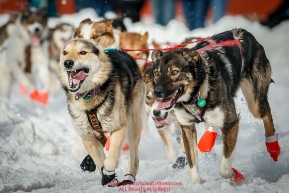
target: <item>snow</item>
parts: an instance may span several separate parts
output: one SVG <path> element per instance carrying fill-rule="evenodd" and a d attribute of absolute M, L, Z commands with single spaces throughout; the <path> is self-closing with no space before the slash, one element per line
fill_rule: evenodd
<path fill-rule="evenodd" d="M 266 151 L 263 124 L 261 120 L 256 120 L 249 112 L 242 95 L 239 91 L 236 100 L 237 109 L 241 114 L 241 118 L 239 134 L 234 156 L 233 167 L 239 170 L 247 179 L 247 183 L 241 186 L 231 186 L 228 179 L 221 178 L 219 174 L 222 147 L 220 134 L 211 153 L 199 153 L 199 170 L 203 183 L 195 185 L 190 182 L 188 166 L 182 170 L 174 170 L 168 162 L 164 147 L 154 125 L 153 121 L 149 118 L 149 129 L 143 131 L 139 150 L 140 164 L 136 182 L 145 182 L 149 183 L 158 181 L 179 183 L 183 184 L 176 186 L 134 186 L 135 189 L 124 189 L 103 187 L 100 182 L 101 178 L 98 172 L 82 172 L 79 166 L 82 160 L 87 154 L 79 136 L 73 128 L 68 114 L 66 99 L 64 92 L 53 94 L 47 106 L 35 103 L 26 96 L 21 95 L 16 84 L 12 90 L 12 98 L 9 104 L 0 98 L 0 193 L 9 192 L 60 193 L 82 192 L 87 193 L 104 192 L 135 192 L 142 187 L 160 187 L 170 192 L 208 192 L 212 193 L 227 192 L 250 193 L 266 192 L 270 193 L 275 192 L 281 193 L 289 191 L 289 135 L 287 127 L 288 119 L 286 102 L 289 98 L 289 91 L 288 87 L 289 79 L 289 53 L 289 21 L 283 23 L 271 30 L 261 25 L 257 22 L 251 22 L 240 16 L 226 16 L 215 24 L 202 29 L 197 29 L 189 32 L 183 23 L 173 20 L 165 27 L 154 24 L 137 23 L 133 24 L 127 20 L 128 30 L 138 32 L 149 32 L 149 41 L 179 43 L 187 37 L 204 37 L 235 28 L 244 28 L 251 32 L 264 47 L 272 66 L 272 78 L 276 82 L 270 85 L 269 96 L 275 127 L 280 136 L 281 154 L 277 163 L 273 161 Z M 52 28 L 59 21 L 69 22 L 76 26 L 83 19 L 90 18 L 94 20 L 100 20 L 90 8 L 77 14 L 58 18 L 50 19 L 49 24 Z M 116 171 L 120 181 L 123 179 L 127 167 L 128 153 L 123 151 L 119 166 Z M 197 126 L 199 139 L 204 131 L 203 124 Z M 177 141 L 174 136 L 174 142 L 175 151 L 178 151 Z M 6 16 L 0 16 L 0 24 L 4 23 Z"/>

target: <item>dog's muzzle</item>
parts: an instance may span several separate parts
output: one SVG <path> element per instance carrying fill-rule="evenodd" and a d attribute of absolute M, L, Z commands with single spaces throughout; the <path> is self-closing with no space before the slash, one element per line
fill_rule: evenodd
<path fill-rule="evenodd" d="M 77 92 L 80 89 L 81 85 L 86 78 L 88 77 L 89 70 L 90 69 L 85 67 L 83 68 L 74 69 L 74 61 L 72 60 L 65 60 L 63 63 L 64 66 L 67 71 L 68 76 L 68 80 L 69 86 L 68 90 L 73 93 Z"/>
<path fill-rule="evenodd" d="M 172 109 L 179 98 L 182 96 L 184 88 L 183 86 L 179 86 L 174 92 L 173 94 L 172 94 L 168 97 L 163 97 L 159 103 L 157 109 L 158 110 L 166 110 L 168 111 Z M 162 90 L 157 88 L 157 90 L 155 88 L 155 95 L 157 96 L 162 94 L 158 93 L 158 95 L 157 94 L 157 92 L 162 92 L 163 93 L 163 91 L 160 91 Z"/>

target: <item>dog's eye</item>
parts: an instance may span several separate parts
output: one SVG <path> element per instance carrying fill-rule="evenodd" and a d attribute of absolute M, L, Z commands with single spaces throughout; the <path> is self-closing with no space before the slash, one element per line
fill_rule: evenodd
<path fill-rule="evenodd" d="M 99 36 L 95 35 L 91 38 L 93 39 L 97 39 L 98 37 Z"/>
<path fill-rule="evenodd" d="M 67 52 L 65 51 L 64 50 L 62 54 L 64 55 L 67 55 Z"/>
<path fill-rule="evenodd" d="M 155 71 L 154 74 L 155 76 L 159 76 L 160 74 L 160 72 L 159 71 Z"/>
<path fill-rule="evenodd" d="M 79 53 L 82 55 L 86 55 L 87 52 L 85 51 L 80 51 Z"/>
<path fill-rule="evenodd" d="M 180 71 L 174 70 L 170 73 L 173 75 L 177 75 L 179 72 Z"/>
<path fill-rule="evenodd" d="M 152 96 L 147 95 L 146 98 L 146 99 L 150 101 L 151 99 L 152 101 Z"/>

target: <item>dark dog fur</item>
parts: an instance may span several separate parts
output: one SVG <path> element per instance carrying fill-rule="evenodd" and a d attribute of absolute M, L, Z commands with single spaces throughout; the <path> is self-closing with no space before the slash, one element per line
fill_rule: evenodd
<path fill-rule="evenodd" d="M 232 158 L 237 138 L 239 126 L 239 116 L 236 112 L 234 98 L 238 89 L 241 88 L 248 105 L 250 111 L 255 117 L 263 120 L 265 129 L 265 136 L 273 136 L 275 131 L 267 94 L 271 80 L 271 69 L 269 61 L 266 56 L 263 46 L 256 40 L 252 34 L 243 29 L 234 29 L 210 37 L 217 43 L 236 39 L 240 41 L 241 46 L 241 50 L 235 45 L 218 47 L 198 53 L 197 50 L 210 44 L 208 41 L 201 42 L 191 49 L 183 48 L 167 52 L 155 51 L 152 54 L 154 79 L 154 90 L 155 94 L 160 100 L 163 105 L 165 100 L 167 105 L 160 106 L 160 109 L 168 111 L 174 108 L 177 118 L 180 123 L 182 128 L 183 138 L 189 166 L 191 180 L 195 183 L 200 183 L 200 177 L 198 172 L 197 159 L 197 141 L 195 123 L 200 122 L 194 114 L 200 114 L 201 108 L 194 101 L 193 105 L 194 98 L 202 98 L 206 99 L 205 110 L 202 119 L 207 125 L 220 127 L 222 132 L 223 144 L 222 160 L 220 170 L 220 175 L 225 178 L 229 178 L 233 175 L 232 166 Z M 170 105 L 167 104 L 169 99 Z"/>

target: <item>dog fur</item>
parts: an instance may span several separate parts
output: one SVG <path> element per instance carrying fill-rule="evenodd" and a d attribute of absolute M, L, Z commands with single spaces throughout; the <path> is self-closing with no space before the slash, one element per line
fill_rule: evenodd
<path fill-rule="evenodd" d="M 145 71 L 145 68 L 148 62 L 147 61 L 147 60 L 149 56 L 149 51 L 145 50 L 142 51 L 141 49 L 148 49 L 148 32 L 146 32 L 142 35 L 143 34 L 132 32 L 127 32 L 120 34 L 120 43 L 119 47 L 121 48 L 128 49 L 134 49 L 139 51 L 128 51 L 128 55 L 129 53 L 136 61 L 142 73 Z"/>
<path fill-rule="evenodd" d="M 198 50 L 210 44 L 207 40 L 198 44 L 193 49 L 183 48 L 165 53 L 161 51 L 154 51 L 152 54 L 154 78 L 153 84 L 154 88 L 154 94 L 160 99 L 159 110 L 169 111 L 173 108 L 177 118 L 182 128 L 182 132 L 189 168 L 190 166 L 190 178 L 193 183 L 200 183 L 201 179 L 199 174 L 197 160 L 197 135 L 195 124 L 200 122 L 195 115 L 200 113 L 201 108 L 196 103 L 191 104 L 194 98 L 201 98 L 206 99 L 205 111 L 202 118 L 206 125 L 220 127 L 222 132 L 223 145 L 221 166 L 220 167 L 220 175 L 224 178 L 231 178 L 233 174 L 232 167 L 233 156 L 238 134 L 240 117 L 236 112 L 234 98 L 237 90 L 241 88 L 249 109 L 255 118 L 263 119 L 265 130 L 265 135 L 270 136 L 274 135 L 275 131 L 269 103 L 267 95 L 270 83 L 272 82 L 270 63 L 266 56 L 263 46 L 256 40 L 252 34 L 243 29 L 234 29 L 210 37 L 217 43 L 229 40 L 239 40 L 241 45 L 241 50 L 235 45 L 218 47 L 198 53 Z"/>
<path fill-rule="evenodd" d="M 104 53 L 101 46 L 96 45 L 92 40 L 80 39 L 73 39 L 66 44 L 62 51 L 59 66 L 59 74 L 60 80 L 66 92 L 68 104 L 68 109 L 72 119 L 74 127 L 82 139 L 84 146 L 93 160 L 103 178 L 102 167 L 107 171 L 113 171 L 117 168 L 123 142 L 127 135 L 130 147 L 130 159 L 127 174 L 132 175 L 135 179 L 139 165 L 138 152 L 138 146 L 142 129 L 146 122 L 146 114 L 144 106 L 145 98 L 145 86 L 138 67 L 133 58 L 123 51 L 111 51 Z M 85 111 L 93 109 L 97 106 L 97 116 L 104 132 L 111 132 L 110 147 L 107 157 L 105 157 L 103 146 L 96 137 L 101 134 L 93 129 L 89 122 Z M 75 97 L 77 93 L 86 93 L 93 89 L 100 84 L 100 90 L 89 100 L 85 100 L 80 97 L 77 101 Z M 67 81 L 82 70 L 86 71 L 87 77 L 77 83 L 73 80 Z"/>

